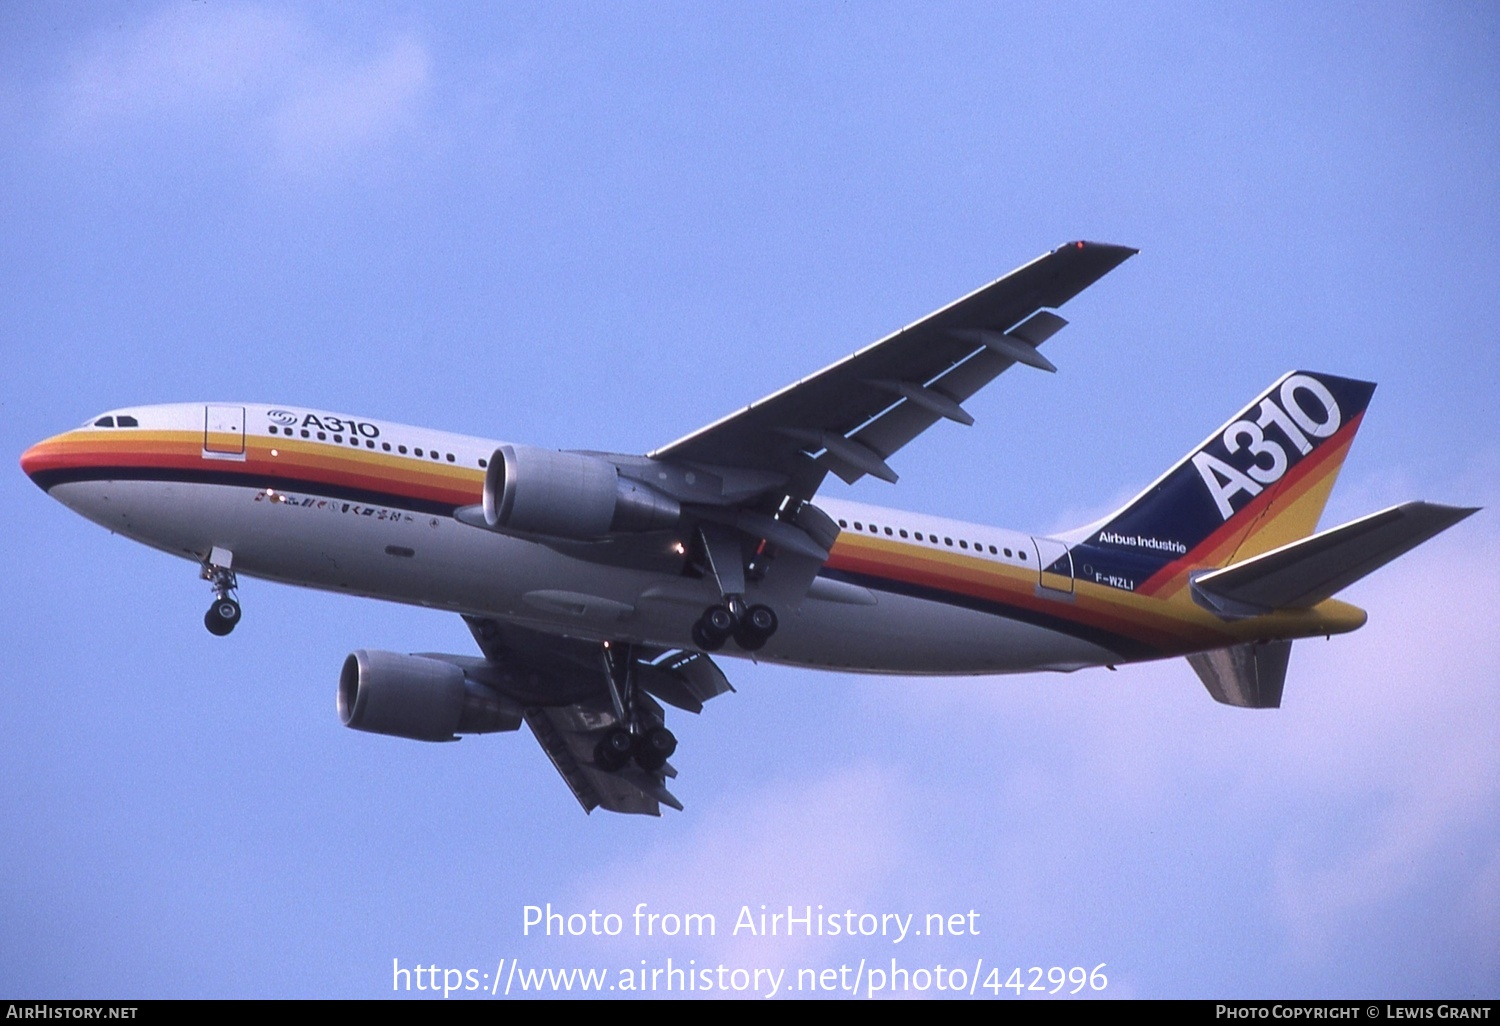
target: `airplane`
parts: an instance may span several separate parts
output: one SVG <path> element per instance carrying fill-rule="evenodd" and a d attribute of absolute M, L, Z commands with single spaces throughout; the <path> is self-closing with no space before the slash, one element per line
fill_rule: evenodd
<path fill-rule="evenodd" d="M 1039 347 L 1068 323 L 1054 311 L 1137 252 L 1129 247 L 1078 241 L 1063 246 L 811 376 L 646 455 L 540 449 L 301 407 L 214 402 L 117 408 L 27 449 L 21 468 L 51 497 L 110 530 L 197 564 L 214 597 L 204 625 L 223 636 L 240 622 L 239 575 L 453 611 L 465 618 L 481 656 L 355 650 L 342 664 L 336 706 L 347 727 L 430 742 L 529 727 L 584 810 L 656 815 L 682 805 L 667 788 L 678 739 L 666 727 L 663 703 L 694 713 L 732 687 L 710 652 L 828 670 L 907 675 L 981 675 L 1081 669 L 1185 656 L 1215 701 L 1248 708 L 1279 708 L 1293 640 L 1356 630 L 1367 616 L 1332 595 L 1477 510 L 1411 501 L 1320 532 L 1316 525 L 1375 387 L 1363 381 L 1301 370 L 1284 375 L 1121 509 L 1093 524 L 1055 536 L 1012 531 L 816 495 L 829 473 L 851 484 L 866 476 L 897 482 L 889 458 L 937 422 L 974 423 L 962 403 L 1011 366 L 1056 370 Z"/>

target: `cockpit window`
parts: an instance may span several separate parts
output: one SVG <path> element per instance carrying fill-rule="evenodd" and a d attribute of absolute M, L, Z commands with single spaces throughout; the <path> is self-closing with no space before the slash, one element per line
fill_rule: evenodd
<path fill-rule="evenodd" d="M 139 427 L 137 418 L 129 415 L 120 415 L 117 419 L 117 426 L 122 427 Z"/>
<path fill-rule="evenodd" d="M 115 422 L 114 417 L 110 416 L 105 416 L 95 420 L 93 426 L 98 427 L 115 427 Z"/>

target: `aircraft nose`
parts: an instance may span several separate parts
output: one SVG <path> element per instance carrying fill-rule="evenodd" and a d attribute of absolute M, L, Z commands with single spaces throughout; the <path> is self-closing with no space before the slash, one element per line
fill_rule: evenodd
<path fill-rule="evenodd" d="M 21 470 L 35 483 L 45 491 L 47 487 L 47 472 L 59 466 L 59 446 L 57 438 L 51 438 L 30 446 L 21 456 L 20 461 Z"/>

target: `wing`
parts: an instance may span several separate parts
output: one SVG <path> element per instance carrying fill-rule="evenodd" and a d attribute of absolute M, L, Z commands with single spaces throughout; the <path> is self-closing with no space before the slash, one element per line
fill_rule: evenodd
<path fill-rule="evenodd" d="M 897 476 L 885 460 L 941 418 L 971 425 L 973 421 L 960 404 L 1016 362 L 1055 370 L 1036 348 L 1067 322 L 1052 312 L 1136 252 L 1128 247 L 1077 241 L 1057 249 L 890 336 L 715 423 L 650 454 L 650 458 L 757 470 L 785 476 L 791 495 L 807 500 L 830 470 L 850 484 L 867 473 L 893 483 Z"/>
<path fill-rule="evenodd" d="M 525 721 L 586 812 L 600 807 L 619 813 L 659 815 L 662 803 L 681 810 L 682 806 L 664 785 L 676 772 L 669 762 L 649 771 L 633 761 L 609 769 L 598 759 L 599 743 L 621 723 L 607 681 L 606 658 L 611 649 L 599 643 L 563 637 L 489 619 L 464 617 L 488 664 L 505 668 L 506 695 L 523 705 Z M 733 689 L 717 666 L 705 654 L 653 646 L 628 645 L 624 671 L 633 677 L 636 720 L 643 734 L 664 726 L 665 714 L 655 698 L 696 714 L 708 700 Z"/>

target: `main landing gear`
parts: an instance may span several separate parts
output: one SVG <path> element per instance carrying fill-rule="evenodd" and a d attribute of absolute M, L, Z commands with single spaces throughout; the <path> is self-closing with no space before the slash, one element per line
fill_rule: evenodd
<path fill-rule="evenodd" d="M 745 608 L 739 597 L 727 597 L 724 604 L 709 607 L 692 627 L 692 640 L 702 651 L 718 651 L 731 636 L 743 651 L 756 651 L 763 647 L 779 626 L 777 615 L 769 606 L 756 605 Z"/>
<path fill-rule="evenodd" d="M 614 772 L 624 768 L 632 759 L 643 769 L 649 772 L 659 771 L 677 748 L 677 738 L 661 724 L 645 730 L 640 722 L 636 691 L 637 686 L 633 669 L 634 658 L 633 645 L 605 645 L 603 651 L 603 667 L 618 725 L 606 732 L 595 747 L 594 764 L 607 772 Z"/>
<path fill-rule="evenodd" d="M 208 560 L 204 562 L 200 576 L 211 583 L 214 600 L 204 618 L 205 626 L 209 632 L 217 636 L 227 636 L 241 620 L 241 607 L 232 594 L 237 588 L 237 578 L 230 566 L 232 554 L 216 547 L 212 551 Z"/>
<path fill-rule="evenodd" d="M 774 610 L 764 605 L 746 606 L 744 598 L 747 582 L 747 571 L 753 569 L 753 555 L 745 549 L 746 538 L 739 532 L 724 525 L 706 522 L 698 525 L 698 539 L 710 573 L 721 597 L 721 603 L 707 608 L 691 628 L 691 636 L 695 646 L 705 652 L 717 651 L 732 637 L 742 650 L 754 652 L 762 648 L 778 628 L 778 620 Z"/>

